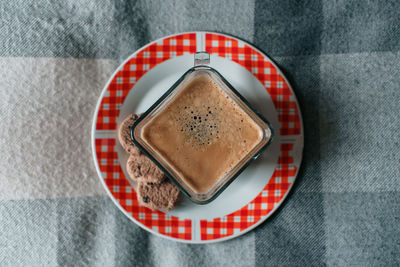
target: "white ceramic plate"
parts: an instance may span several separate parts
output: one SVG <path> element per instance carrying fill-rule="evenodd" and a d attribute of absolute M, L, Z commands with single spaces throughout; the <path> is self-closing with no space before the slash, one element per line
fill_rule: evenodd
<path fill-rule="evenodd" d="M 173 240 L 194 243 L 204 243 L 220 241 L 236 237 L 254 228 L 272 214 L 285 198 L 294 182 L 301 162 L 303 145 L 303 129 L 300 111 L 296 98 L 289 84 L 275 64 L 265 55 L 246 42 L 227 35 L 205 32 L 194 32 L 167 36 L 149 44 L 135 52 L 117 69 L 104 89 L 97 106 L 94 118 L 92 134 L 93 155 L 100 179 L 117 206 L 132 220 L 148 231 Z M 117 128 L 126 116 L 132 113 L 143 113 L 193 65 L 193 54 L 197 51 L 208 51 L 211 55 L 211 66 L 220 72 L 273 126 L 275 135 L 272 144 L 217 198 L 207 205 L 198 205 L 183 197 L 175 209 L 167 213 L 160 211 L 154 211 L 139 205 L 136 199 L 135 184 L 129 180 L 125 167 L 128 156 L 117 141 Z"/>

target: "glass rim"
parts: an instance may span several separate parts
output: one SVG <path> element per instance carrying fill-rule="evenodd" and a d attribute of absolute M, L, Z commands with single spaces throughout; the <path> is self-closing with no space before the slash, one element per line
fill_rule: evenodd
<path fill-rule="evenodd" d="M 207 65 L 196 65 L 189 69 L 155 102 L 137 119 L 131 127 L 131 141 L 139 148 L 141 152 L 145 154 L 179 189 L 182 193 L 194 203 L 203 205 L 209 203 L 217 198 L 257 157 L 270 145 L 274 138 L 274 130 L 271 123 L 249 103 L 247 99 L 242 96 L 217 70 Z M 134 135 L 134 130 L 140 122 L 146 118 L 148 114 L 158 107 L 160 103 L 164 101 L 178 86 L 187 76 L 193 72 L 200 70 L 205 70 L 210 71 L 217 75 L 228 88 L 260 119 L 268 126 L 270 132 L 269 141 L 256 151 L 257 152 L 244 163 L 241 168 L 232 175 L 229 180 L 224 183 L 209 199 L 202 201 L 194 199 L 173 176 L 160 162 L 137 141 Z"/>

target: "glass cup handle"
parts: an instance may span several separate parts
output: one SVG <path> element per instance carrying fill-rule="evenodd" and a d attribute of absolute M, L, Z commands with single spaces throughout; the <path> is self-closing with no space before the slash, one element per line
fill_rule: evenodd
<path fill-rule="evenodd" d="M 205 65 L 209 65 L 210 63 L 210 54 L 208 52 L 202 51 L 200 52 L 196 52 L 194 55 L 194 66 Z"/>

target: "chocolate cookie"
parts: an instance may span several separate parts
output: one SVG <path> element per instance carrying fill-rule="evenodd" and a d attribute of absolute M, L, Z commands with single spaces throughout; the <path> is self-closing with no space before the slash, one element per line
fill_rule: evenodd
<path fill-rule="evenodd" d="M 130 177 L 135 181 L 142 181 L 153 183 L 161 183 L 166 177 L 164 173 L 148 158 L 143 154 L 137 155 L 131 154 L 127 162 L 127 171 Z"/>
<path fill-rule="evenodd" d="M 140 155 L 141 153 L 139 149 L 135 146 L 131 139 L 131 127 L 134 123 L 139 117 L 141 115 L 135 114 L 131 114 L 126 118 L 124 119 L 119 128 L 118 136 L 120 144 L 121 144 L 125 151 L 129 153 L 130 154 L 136 155 Z"/>
<path fill-rule="evenodd" d="M 179 189 L 168 179 L 165 179 L 162 183 L 156 184 L 146 182 L 142 181 L 138 183 L 137 192 L 137 197 L 139 202 L 143 205 L 153 210 L 160 209 L 166 210 L 168 211 L 174 208 L 180 193 Z"/>

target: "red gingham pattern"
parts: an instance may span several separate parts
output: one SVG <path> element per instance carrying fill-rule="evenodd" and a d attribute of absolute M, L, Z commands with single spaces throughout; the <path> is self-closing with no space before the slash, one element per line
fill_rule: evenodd
<path fill-rule="evenodd" d="M 296 174 L 297 168 L 294 164 L 293 158 L 290 154 L 293 148 L 294 144 L 281 144 L 281 154 L 278 160 L 277 166 L 271 178 L 268 183 L 255 199 L 239 210 L 223 217 L 210 220 L 200 220 L 201 234 L 201 240 L 211 240 L 233 235 L 238 233 L 250 227 L 261 220 L 264 216 L 268 215 L 281 200 L 286 193 L 293 181 Z"/>
<path fill-rule="evenodd" d="M 98 165 L 100 169 L 102 178 L 113 196 L 127 213 L 146 227 L 164 235 L 180 239 L 188 240 L 192 240 L 192 223 L 190 219 L 180 220 L 176 217 L 168 215 L 160 211 L 153 211 L 146 207 L 142 206 L 138 203 L 135 190 L 124 175 L 124 174 L 119 163 L 117 152 L 115 151 L 116 139 L 95 139 L 95 148 Z"/>
<path fill-rule="evenodd" d="M 117 127 L 116 119 L 119 115 L 119 112 L 126 96 L 137 81 L 148 71 L 158 64 L 164 61 L 174 57 L 189 53 L 196 53 L 196 33 L 185 33 L 187 34 L 176 35 L 151 44 L 140 51 L 129 59 L 117 73 L 113 78 L 106 91 L 102 99 L 96 121 L 96 130 L 115 130 Z"/>
<path fill-rule="evenodd" d="M 211 54 L 215 54 L 233 61 L 243 66 L 257 78 L 270 94 L 278 114 L 278 118 L 281 124 L 280 133 L 282 135 L 297 135 L 301 134 L 301 126 L 299 112 L 296 103 L 296 99 L 282 75 L 269 60 L 256 50 L 246 44 L 242 41 L 217 34 L 206 33 L 206 51 Z"/>
<path fill-rule="evenodd" d="M 125 98 L 136 82 L 148 71 L 158 64 L 168 59 L 188 53 L 196 53 L 196 33 L 186 33 L 162 39 L 147 46 L 134 55 L 121 67 L 108 86 L 102 97 L 96 121 L 96 130 L 117 130 L 116 120 Z M 206 51 L 229 59 L 238 63 L 243 66 L 259 79 L 269 93 L 277 110 L 281 126 L 280 135 L 296 135 L 301 134 L 301 124 L 295 98 L 280 72 L 273 65 L 270 61 L 256 50 L 242 42 L 219 34 L 206 33 Z M 160 211 L 154 211 L 138 204 L 135 191 L 122 171 L 115 148 L 116 142 L 115 138 L 96 138 L 95 143 L 96 155 L 102 178 L 113 196 L 127 213 L 144 226 L 166 236 L 186 240 L 192 240 L 192 221 L 168 215 Z M 281 153 L 277 165 L 269 182 L 256 198 L 238 211 L 223 217 L 210 220 L 200 220 L 200 234 L 201 240 L 212 240 L 233 235 L 244 230 L 258 222 L 268 215 L 281 200 L 294 180 L 297 169 L 290 154 L 295 144 L 281 144 Z"/>

